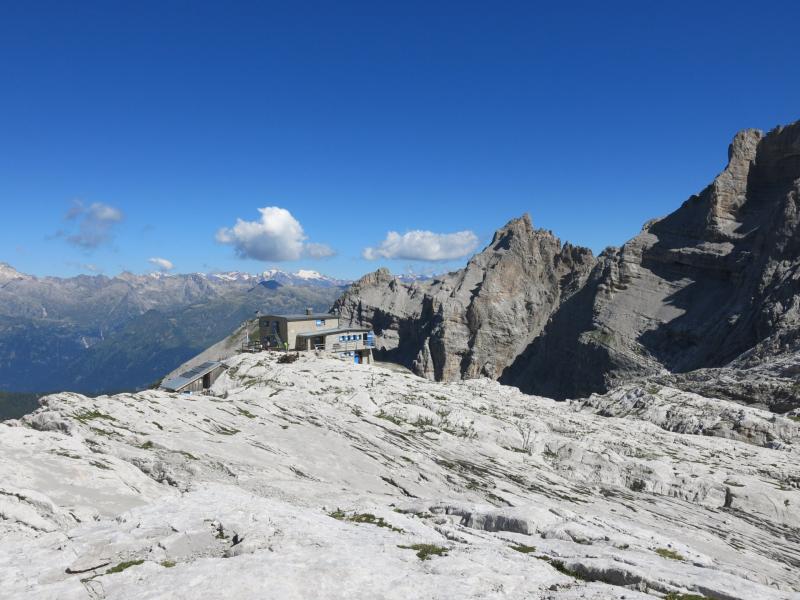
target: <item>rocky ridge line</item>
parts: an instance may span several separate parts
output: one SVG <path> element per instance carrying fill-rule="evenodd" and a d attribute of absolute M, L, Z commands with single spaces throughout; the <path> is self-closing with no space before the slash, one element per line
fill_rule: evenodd
<path fill-rule="evenodd" d="M 621 247 L 608 249 L 595 259 L 588 250 L 561 244 L 551 233 L 533 229 L 527 216 L 516 219 L 498 231 L 490 245 L 472 258 L 464 269 L 427 282 L 410 285 L 395 280 L 385 270 L 366 276 L 345 292 L 335 306 L 350 322 L 373 327 L 379 334 L 379 356 L 411 367 L 419 375 L 445 381 L 482 376 L 493 377 L 527 392 L 560 399 L 585 397 L 643 377 L 659 377 L 663 384 L 784 412 L 800 406 L 800 122 L 766 132 L 750 129 L 738 133 L 730 145 L 727 166 L 703 192 L 693 196 L 672 214 L 646 223 L 641 233 Z"/>

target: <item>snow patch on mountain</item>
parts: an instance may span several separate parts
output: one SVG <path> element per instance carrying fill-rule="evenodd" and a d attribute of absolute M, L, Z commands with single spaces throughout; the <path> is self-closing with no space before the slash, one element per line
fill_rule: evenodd
<path fill-rule="evenodd" d="M 7 263 L 3 262 L 0 262 L 0 284 L 19 279 L 27 279 L 31 277 L 21 273 Z"/>

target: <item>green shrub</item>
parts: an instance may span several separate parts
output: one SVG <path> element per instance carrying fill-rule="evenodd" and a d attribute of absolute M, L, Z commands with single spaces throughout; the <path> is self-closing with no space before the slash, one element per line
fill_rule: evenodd
<path fill-rule="evenodd" d="M 344 511 L 338 509 L 328 514 L 330 516 L 338 520 L 346 521 L 356 523 L 365 523 L 374 525 L 380 527 L 386 528 L 399 533 L 403 533 L 404 530 L 393 526 L 381 517 L 377 517 L 370 513 L 356 513 L 349 515 Z"/>
<path fill-rule="evenodd" d="M 404 422 L 402 419 L 395 415 L 390 414 L 385 412 L 381 409 L 375 416 L 378 418 L 386 420 L 391 422 L 398 426 L 403 424 Z"/>
<path fill-rule="evenodd" d="M 134 560 L 132 561 L 128 561 L 122 562 L 111 568 L 106 571 L 105 574 L 113 574 L 121 572 L 131 567 L 143 564 L 144 560 Z"/>
<path fill-rule="evenodd" d="M 579 580 L 587 580 L 584 576 L 577 572 L 567 567 L 564 561 L 546 556 L 540 556 L 536 557 L 549 563 L 559 572 Z"/>
<path fill-rule="evenodd" d="M 669 559 L 681 561 L 686 560 L 683 556 L 677 552 L 666 548 L 657 548 L 655 551 L 657 554 L 665 558 L 669 558 Z"/>
<path fill-rule="evenodd" d="M 95 410 L 90 411 L 82 411 L 74 415 L 75 419 L 84 424 L 91 420 L 98 419 L 103 419 L 111 421 L 116 421 L 116 419 L 110 415 L 105 414 Z"/>
<path fill-rule="evenodd" d="M 412 545 L 398 545 L 398 548 L 415 550 L 417 557 L 421 560 L 427 560 L 432 556 L 446 556 L 448 553 L 448 548 L 443 547 L 432 544 L 414 544 Z"/>
<path fill-rule="evenodd" d="M 638 492 L 644 491 L 646 486 L 644 481 L 640 480 L 637 479 L 630 483 L 629 489 L 633 491 Z"/>

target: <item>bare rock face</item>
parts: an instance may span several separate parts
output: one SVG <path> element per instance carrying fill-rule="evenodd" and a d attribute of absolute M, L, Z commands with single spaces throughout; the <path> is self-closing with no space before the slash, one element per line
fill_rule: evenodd
<path fill-rule="evenodd" d="M 771 448 L 782 448 L 788 445 L 800 443 L 800 424 L 794 420 L 732 402 L 711 398 L 650 382 L 624 384 L 603 395 L 593 395 L 577 403 L 579 410 L 605 416 L 640 420 L 652 423 L 668 431 L 688 434 L 720 437 Z"/>
<path fill-rule="evenodd" d="M 800 339 L 787 344 L 786 337 L 797 337 L 791 332 L 782 332 L 764 340 L 722 368 L 705 368 L 683 373 L 673 373 L 652 379 L 657 382 L 687 391 L 694 391 L 705 396 L 728 399 L 783 413 L 800 407 Z"/>
<path fill-rule="evenodd" d="M 497 231 L 490 245 L 472 258 L 464 269 L 429 281 L 402 282 L 383 269 L 367 275 L 351 287 L 334 306 L 345 322 L 372 327 L 378 336 L 378 357 L 404 364 L 420 375 L 437 380 L 453 380 L 485 376 L 496 379 L 542 331 L 550 316 L 562 302 L 582 287 L 595 262 L 590 250 L 561 243 L 550 231 L 534 230 L 529 215 L 524 215 Z"/>
<path fill-rule="evenodd" d="M 692 390 L 692 381 L 713 379 L 722 373 L 689 374 L 698 369 L 760 367 L 761 385 L 751 397 L 736 386 L 717 386 L 712 395 L 769 405 L 779 411 L 798 404 L 796 369 L 787 381 L 785 369 L 765 366 L 783 354 L 782 363 L 795 361 L 784 355 L 797 351 L 800 311 L 800 122 L 766 133 L 749 129 L 737 134 L 729 149 L 729 164 L 712 184 L 669 216 L 647 223 L 640 234 L 620 248 L 604 252 L 576 303 L 562 306 L 544 332 L 505 374 L 504 379 L 526 390 L 557 397 L 578 396 L 609 388 L 635 375 L 681 373 L 672 381 Z"/>
<path fill-rule="evenodd" d="M 641 233 L 620 248 L 609 248 L 595 260 L 588 250 L 561 243 L 549 232 L 533 229 L 528 216 L 512 221 L 496 233 L 492 243 L 461 270 L 429 282 L 401 283 L 384 270 L 369 275 L 352 287 L 335 305 L 347 320 L 372 327 L 379 333 L 381 357 L 405 364 L 419 374 L 439 381 L 487 376 L 532 393 L 560 399 L 588 396 L 643 377 L 680 389 L 756 405 L 781 412 L 800 407 L 800 122 L 765 133 L 750 129 L 737 134 L 729 148 L 728 165 L 713 183 L 670 215 L 646 223 Z"/>

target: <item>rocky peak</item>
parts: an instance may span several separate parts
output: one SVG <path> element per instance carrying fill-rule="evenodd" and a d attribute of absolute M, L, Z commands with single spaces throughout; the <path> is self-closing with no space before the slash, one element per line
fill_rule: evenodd
<path fill-rule="evenodd" d="M 490 244 L 470 260 L 465 268 L 430 280 L 408 284 L 394 278 L 385 270 L 379 270 L 362 278 L 347 291 L 334 307 L 348 320 L 374 329 L 378 335 L 378 356 L 405 364 L 420 374 L 440 381 L 479 376 L 497 377 L 541 329 L 560 302 L 579 289 L 595 262 L 590 250 L 562 244 L 550 231 L 534 229 L 529 214 L 510 221 L 495 233 Z"/>
<path fill-rule="evenodd" d="M 30 276 L 23 274 L 18 271 L 12 266 L 5 262 L 0 262 L 0 284 L 7 283 L 14 280 L 25 279 L 30 279 Z"/>
<path fill-rule="evenodd" d="M 527 240 L 531 237 L 534 231 L 532 222 L 529 214 L 525 213 L 520 217 L 510 220 L 507 224 L 496 231 L 493 236 L 490 246 L 495 248 L 508 247 L 513 239 Z"/>
<path fill-rule="evenodd" d="M 757 129 L 745 129 L 736 133 L 728 149 L 728 167 L 735 165 L 746 164 L 754 161 L 759 142 L 764 138 L 764 132 Z"/>
<path fill-rule="evenodd" d="M 736 134 L 728 150 L 728 164 L 721 174 L 715 178 L 709 198 L 709 213 L 706 221 L 709 231 L 716 233 L 719 237 L 728 238 L 733 234 L 734 223 L 741 207 L 745 203 L 748 179 L 752 165 L 755 160 L 759 144 L 764 134 L 760 130 L 752 129 L 746 129 Z"/>
<path fill-rule="evenodd" d="M 514 364 L 504 379 L 532 392 L 559 397 L 574 397 L 609 388 L 632 377 L 668 371 L 682 373 L 700 369 L 718 369 L 753 348 L 797 347 L 800 311 L 800 122 L 765 133 L 751 128 L 738 133 L 729 147 L 729 163 L 706 189 L 684 202 L 674 213 L 652 222 L 618 251 L 605 253 L 580 295 L 581 301 L 561 308 L 543 333 Z M 770 376 L 759 370 L 760 386 L 748 401 L 783 408 L 791 382 L 781 375 Z M 773 351 L 758 351 L 762 360 L 772 361 Z M 704 382 L 714 375 L 705 370 L 702 375 Z M 760 344 L 775 336 L 782 341 Z M 730 393 L 726 396 L 742 400 L 741 395 Z"/>
<path fill-rule="evenodd" d="M 390 283 L 395 279 L 387 267 L 382 267 L 374 271 L 363 276 L 353 284 L 353 287 L 368 287 L 374 285 L 386 284 Z"/>
<path fill-rule="evenodd" d="M 800 352 L 800 122 L 767 133 L 751 128 L 736 134 L 728 150 L 728 165 L 703 191 L 690 197 L 672 214 L 646 223 L 641 233 L 619 248 L 607 249 L 597 260 L 588 249 L 561 243 L 550 231 L 535 229 L 528 214 L 510 221 L 495 233 L 490 244 L 459 271 L 409 287 L 386 273 L 367 276 L 340 299 L 342 313 L 380 333 L 378 354 L 406 365 L 419 374 L 439 380 L 488 376 L 520 387 L 525 391 L 559 398 L 584 396 L 646 374 L 688 373 L 700 369 L 719 369 L 757 346 L 756 358 L 771 364 L 777 353 Z M 785 398 L 796 394 L 795 380 L 758 367 L 759 386 L 750 400 L 776 408 L 794 405 Z M 725 396 L 741 400 L 740 393 Z"/>

